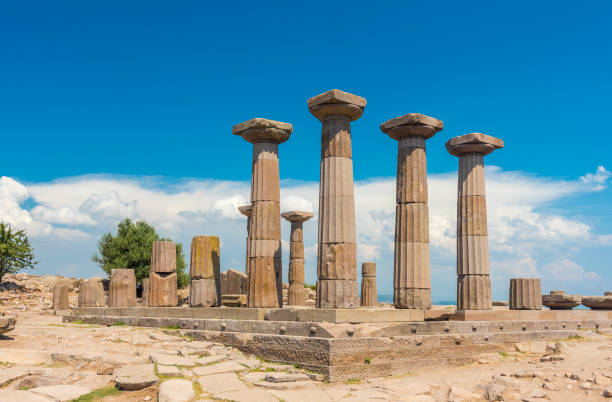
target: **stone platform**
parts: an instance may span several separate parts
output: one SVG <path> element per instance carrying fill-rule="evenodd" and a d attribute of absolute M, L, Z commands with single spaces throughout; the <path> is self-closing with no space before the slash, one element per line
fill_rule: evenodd
<path fill-rule="evenodd" d="M 212 340 L 271 361 L 298 365 L 323 374 L 331 381 L 344 381 L 348 379 L 408 374 L 418 368 L 468 364 L 475 361 L 484 353 L 514 351 L 516 342 L 555 340 L 578 335 L 585 329 L 612 328 L 612 311 L 593 311 L 587 310 L 550 312 L 544 310 L 520 320 L 522 312 L 507 311 L 465 312 L 458 312 L 451 316 L 455 320 L 443 320 L 449 315 L 434 314 L 440 321 L 411 320 L 413 312 L 420 317 L 415 311 L 382 309 L 334 310 L 300 309 L 191 308 L 80 308 L 63 317 L 65 322 L 80 320 L 87 323 L 109 325 L 120 321 L 128 325 L 150 327 L 180 327 L 184 333 L 198 340 Z"/>

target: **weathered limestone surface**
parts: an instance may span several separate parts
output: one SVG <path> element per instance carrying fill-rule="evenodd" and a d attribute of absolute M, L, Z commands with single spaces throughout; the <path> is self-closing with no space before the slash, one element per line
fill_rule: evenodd
<path fill-rule="evenodd" d="M 249 205 L 245 205 L 238 207 L 241 214 L 247 216 L 247 233 L 246 242 L 245 271 L 248 277 L 249 269 L 249 258 L 250 254 L 249 249 L 250 238 L 249 234 L 251 217 L 252 213 L 252 204 L 247 204 Z"/>
<path fill-rule="evenodd" d="M 510 281 L 509 306 L 510 310 L 542 310 L 541 284 L 540 279 L 513 278 Z"/>
<path fill-rule="evenodd" d="M 552 310 L 570 310 L 576 307 L 582 303 L 583 296 L 579 295 L 566 294 L 565 291 L 555 290 L 551 291 L 549 295 L 542 295 L 542 304 L 548 307 Z"/>
<path fill-rule="evenodd" d="M 459 158 L 458 182 L 457 221 L 457 266 L 458 282 L 457 291 L 458 295 L 457 306 L 458 310 L 490 310 L 492 307 L 490 283 L 490 268 L 488 242 L 485 181 L 484 174 L 484 156 L 504 146 L 503 140 L 479 133 L 473 133 L 452 138 L 445 144 L 449 153 Z"/>
<path fill-rule="evenodd" d="M 176 271 L 176 246 L 174 242 L 168 241 L 154 241 L 152 246 L 151 263 L 151 273 L 157 272 L 160 273 L 171 273 Z"/>
<path fill-rule="evenodd" d="M 582 297 L 582 304 L 594 310 L 612 310 L 612 295 L 608 294 L 611 292 L 606 292 L 604 296 L 586 296 Z"/>
<path fill-rule="evenodd" d="M 148 288 L 147 305 L 153 307 L 175 307 L 178 302 L 177 275 L 176 272 L 169 273 L 151 272 L 149 277 Z"/>
<path fill-rule="evenodd" d="M 318 236 L 319 249 L 317 265 L 318 274 L 317 295 L 317 308 L 357 308 L 357 285 L 355 213 L 351 135 L 350 122 L 360 118 L 367 103 L 364 98 L 334 89 L 307 100 L 310 112 L 322 122 Z"/>
<path fill-rule="evenodd" d="M 101 280 L 93 279 L 87 280 L 82 280 L 79 285 L 79 289 L 78 304 L 79 307 L 104 307 L 105 303 L 104 299 L 105 297 L 104 289 Z"/>
<path fill-rule="evenodd" d="M 221 296 L 220 281 L 213 279 L 192 279 L 190 286 L 190 292 L 189 303 L 191 307 L 217 307 L 221 305 Z"/>
<path fill-rule="evenodd" d="M 377 306 L 378 302 L 377 297 L 376 268 L 376 263 L 372 262 L 364 262 L 362 265 L 361 298 L 361 307 L 372 307 Z"/>
<path fill-rule="evenodd" d="M 191 256 L 190 275 L 192 279 L 210 279 L 219 280 L 220 276 L 220 242 L 218 236 L 196 236 L 192 238 L 191 249 Z"/>
<path fill-rule="evenodd" d="M 111 272 L 111 277 L 109 285 L 110 294 L 109 301 L 109 307 L 132 307 L 136 306 L 136 279 L 133 269 L 113 269 Z"/>
<path fill-rule="evenodd" d="M 221 295 L 232 294 L 247 294 L 247 282 L 248 284 L 247 276 L 243 273 L 234 269 L 229 269 L 221 273 L 220 285 L 221 287 Z"/>
<path fill-rule="evenodd" d="M 144 280 L 143 278 L 142 287 L 143 287 L 142 292 L 142 303 L 144 306 L 148 306 L 148 302 L 149 282 L 149 278 L 145 278 Z"/>
<path fill-rule="evenodd" d="M 314 216 L 313 213 L 301 211 L 289 211 L 282 214 L 282 217 L 291 223 L 289 275 L 288 302 L 289 305 L 305 305 L 306 299 L 306 291 L 304 287 L 304 254 L 303 231 L 303 223 Z"/>
<path fill-rule="evenodd" d="M 437 119 L 417 113 L 411 113 L 384 122 L 380 127 L 382 132 L 398 141 L 396 200 L 395 256 L 394 263 L 394 304 L 396 308 L 423 309 L 431 309 L 431 291 L 429 245 L 429 224 L 427 186 L 427 169 L 425 141 L 443 128 L 443 122 Z"/>
<path fill-rule="evenodd" d="M 54 286 L 53 293 L 53 310 L 65 310 L 69 309 L 69 286 L 60 284 Z"/>

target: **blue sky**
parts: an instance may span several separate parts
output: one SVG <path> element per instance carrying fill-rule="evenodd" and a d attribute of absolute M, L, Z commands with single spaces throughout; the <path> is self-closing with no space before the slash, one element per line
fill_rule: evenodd
<path fill-rule="evenodd" d="M 600 292 L 611 278 L 609 262 L 612 239 L 612 193 L 608 187 L 611 165 L 608 119 L 611 114 L 612 29 L 608 20 L 612 7 L 609 2 L 461 2 L 362 2 L 253 3 L 149 2 L 120 3 L 42 2 L 0 4 L 0 126 L 4 150 L 0 165 L 0 217 L 29 230 L 41 261 L 36 272 L 90 276 L 101 272 L 87 259 L 95 250 L 96 239 L 124 216 L 150 220 L 164 233 L 184 243 L 197 234 L 222 234 L 224 265 L 242 269 L 244 237 L 241 219 L 230 210 L 247 199 L 251 160 L 250 145 L 231 133 L 231 126 L 255 116 L 293 123 L 294 134 L 280 149 L 284 207 L 315 207 L 319 171 L 320 123 L 307 112 L 306 98 L 335 87 L 363 96 L 369 101 L 362 119 L 353 123 L 353 155 L 357 188 L 366 191 L 357 206 L 361 260 L 377 259 L 381 293 L 391 293 L 389 238 L 396 163 L 396 143 L 380 132 L 380 122 L 412 111 L 443 119 L 446 128 L 428 142 L 432 231 L 432 264 L 435 299 L 454 299 L 453 212 L 457 160 L 446 152 L 443 144 L 452 136 L 478 131 L 502 138 L 507 147 L 488 156 L 489 209 L 495 213 L 490 217 L 492 270 L 499 299 L 504 297 L 507 275 L 571 276 L 573 281 L 550 283 L 580 292 Z M 311 224 L 310 246 L 314 247 L 316 222 Z M 365 190 L 381 185 L 375 198 Z"/>

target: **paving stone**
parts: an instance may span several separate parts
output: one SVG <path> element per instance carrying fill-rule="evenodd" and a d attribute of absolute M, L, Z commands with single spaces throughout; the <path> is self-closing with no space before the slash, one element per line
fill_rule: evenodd
<path fill-rule="evenodd" d="M 195 358 L 194 361 L 198 364 L 203 365 L 207 365 L 217 363 L 222 361 L 226 359 L 226 356 L 204 356 L 206 357 L 199 358 Z"/>
<path fill-rule="evenodd" d="M 118 388 L 129 390 L 135 390 L 142 389 L 157 383 L 158 379 L 154 373 L 154 364 L 139 364 L 137 365 L 128 365 L 115 370 L 115 382 Z"/>
<path fill-rule="evenodd" d="M 319 389 L 303 389 L 299 390 L 270 390 L 269 392 L 281 400 L 288 402 L 331 402 L 332 400 L 328 394 L 324 391 Z"/>
<path fill-rule="evenodd" d="M 313 387 L 314 383 L 309 380 L 302 380 L 304 381 L 288 382 L 281 382 L 277 383 L 275 382 L 261 381 L 253 383 L 253 385 L 263 388 L 270 389 L 280 390 L 299 389 L 307 387 Z"/>
<path fill-rule="evenodd" d="M 158 402 L 187 402 L 193 400 L 195 394 L 192 382 L 184 379 L 172 379 L 163 382 L 159 387 L 158 396 Z"/>
<path fill-rule="evenodd" d="M 264 381 L 266 376 L 266 375 L 270 374 L 267 372 L 249 372 L 241 376 L 241 380 L 249 382 L 251 383 L 260 381 Z"/>
<path fill-rule="evenodd" d="M 229 400 L 237 402 L 251 402 L 255 401 L 260 402 L 279 402 L 274 396 L 267 392 L 263 390 L 253 389 L 246 389 L 248 390 L 232 391 L 214 395 L 215 398 L 220 399 Z"/>
<path fill-rule="evenodd" d="M 192 367 L 196 365 L 195 361 L 191 358 L 180 356 L 170 355 L 162 353 L 152 353 L 149 358 L 151 362 L 163 365 L 178 365 L 186 367 Z"/>
<path fill-rule="evenodd" d="M 157 367 L 157 371 L 159 375 L 175 376 L 179 376 L 181 373 L 179 368 L 175 366 L 159 365 Z"/>
<path fill-rule="evenodd" d="M 286 382 L 307 381 L 311 380 L 309 375 L 300 373 L 298 374 L 276 373 L 268 373 L 265 377 L 265 381 L 269 382 L 278 383 Z"/>
<path fill-rule="evenodd" d="M 49 397 L 57 401 L 63 402 L 66 401 L 70 401 L 78 398 L 82 395 L 86 394 L 92 391 L 89 387 L 87 387 L 80 385 L 54 385 L 52 386 L 48 386 L 35 388 L 30 390 L 33 393 Z"/>
<path fill-rule="evenodd" d="M 213 374 L 232 372 L 242 371 L 246 370 L 246 367 L 238 363 L 233 361 L 224 362 L 207 366 L 197 367 L 194 368 L 193 371 L 196 375 L 201 376 Z"/>
<path fill-rule="evenodd" d="M 0 394 L 0 402 L 17 402 L 15 401 L 24 402 L 55 402 L 52 398 L 46 396 L 33 393 L 29 391 L 19 390 L 15 391 L 3 390 Z"/>
<path fill-rule="evenodd" d="M 236 362 L 243 365 L 252 370 L 257 369 L 261 366 L 261 361 L 257 359 L 253 358 L 249 358 L 251 359 L 244 359 L 236 360 Z"/>
<path fill-rule="evenodd" d="M 235 373 L 222 373 L 220 374 L 216 374 L 199 377 L 198 381 L 205 391 L 214 394 L 232 391 L 246 390 L 248 388 L 238 377 Z"/>

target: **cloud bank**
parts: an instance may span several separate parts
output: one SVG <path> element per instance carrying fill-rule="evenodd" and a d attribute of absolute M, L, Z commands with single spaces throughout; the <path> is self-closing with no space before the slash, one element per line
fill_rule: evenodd
<path fill-rule="evenodd" d="M 36 249 L 40 262 L 37 272 L 81 276 L 99 275 L 100 271 L 88 258 L 96 252 L 97 239 L 105 232 L 112 231 L 122 218 L 143 219 L 154 225 L 160 234 L 188 246 L 193 235 L 218 235 L 222 243 L 222 269 L 233 268 L 244 270 L 246 221 L 236 208 L 248 202 L 250 183 L 238 181 L 88 175 L 40 183 L 21 183 L 10 177 L 0 177 L 0 219 L 27 230 Z M 574 180 L 561 180 L 508 171 L 493 166 L 487 168 L 487 200 L 492 279 L 495 297 L 506 299 L 509 277 L 542 277 L 544 289 L 560 287 L 587 292 L 602 291 L 605 268 L 596 266 L 585 268 L 575 260 L 591 247 L 612 247 L 612 233 L 594 233 L 592 227 L 580 216 L 573 216 L 558 206 L 574 199 L 582 201 L 590 194 L 606 190 L 612 174 L 603 166 Z M 393 250 L 395 210 L 395 178 L 379 178 L 355 183 L 356 216 L 359 261 L 377 261 L 379 294 L 392 294 Z M 434 300 L 455 300 L 456 173 L 429 174 L 430 235 L 432 262 L 432 281 Z M 281 184 L 281 210 L 297 209 L 316 212 L 318 205 L 318 182 L 299 182 L 285 179 Z M 306 281 L 312 284 L 316 281 L 316 217 L 305 223 Z M 289 224 L 283 221 L 283 236 L 288 238 Z M 288 251 L 284 250 L 284 266 L 288 265 Z"/>

